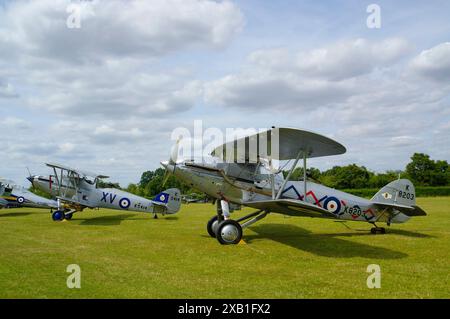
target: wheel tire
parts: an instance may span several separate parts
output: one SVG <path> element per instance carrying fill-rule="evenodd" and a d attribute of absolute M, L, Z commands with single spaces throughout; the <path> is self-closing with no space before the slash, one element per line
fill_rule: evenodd
<path fill-rule="evenodd" d="M 219 242 L 224 245 L 233 244 L 238 244 L 242 238 L 243 233 L 241 225 L 237 222 L 233 220 L 225 220 L 218 225 L 216 233 L 216 237 Z"/>
<path fill-rule="evenodd" d="M 58 210 L 52 213 L 52 217 L 53 221 L 60 221 L 64 220 L 65 216 L 63 211 Z"/>
<path fill-rule="evenodd" d="M 67 213 L 69 214 L 65 214 L 65 219 L 67 220 L 71 220 L 73 216 L 73 213 Z"/>
<path fill-rule="evenodd" d="M 371 230 L 370 230 L 372 234 L 376 234 L 377 233 L 376 228 L 371 228 Z"/>
<path fill-rule="evenodd" d="M 218 216 L 216 215 L 210 219 L 207 224 L 207 231 L 210 236 L 214 238 L 216 237 L 216 232 L 218 224 Z"/>
<path fill-rule="evenodd" d="M 381 228 L 380 231 L 381 234 L 385 234 L 386 233 L 386 229 L 385 228 Z"/>

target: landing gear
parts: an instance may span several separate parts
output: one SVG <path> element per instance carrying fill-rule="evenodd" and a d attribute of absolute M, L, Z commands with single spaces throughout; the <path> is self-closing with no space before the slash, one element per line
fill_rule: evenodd
<path fill-rule="evenodd" d="M 374 224 L 376 223 L 371 223 L 376 227 L 371 228 L 371 233 L 374 234 L 385 234 L 386 232 L 385 228 L 383 227 L 378 227 Z"/>
<path fill-rule="evenodd" d="M 239 243 L 242 238 L 243 232 L 241 225 L 236 221 L 232 220 L 225 220 L 220 223 L 217 228 L 215 236 L 221 244 L 235 244 Z"/>
<path fill-rule="evenodd" d="M 216 215 L 210 219 L 207 224 L 207 231 L 210 236 L 214 238 L 216 237 L 216 232 L 218 227 L 219 221 L 218 223 L 219 217 Z"/>
<path fill-rule="evenodd" d="M 223 216 L 218 209 L 218 214 L 210 219 L 207 224 L 207 229 L 208 233 L 211 237 L 215 237 L 220 243 L 225 245 L 232 244 L 237 244 L 241 241 L 243 234 L 243 229 L 249 226 L 263 218 L 267 216 L 268 212 L 260 210 L 245 216 L 236 220 L 228 219 L 223 221 Z"/>
<path fill-rule="evenodd" d="M 66 213 L 65 216 L 66 221 L 67 220 L 71 220 L 73 216 L 73 213 Z"/>
<path fill-rule="evenodd" d="M 64 212 L 60 210 L 58 210 L 52 213 L 52 217 L 53 221 L 60 221 L 64 220 L 65 216 Z"/>

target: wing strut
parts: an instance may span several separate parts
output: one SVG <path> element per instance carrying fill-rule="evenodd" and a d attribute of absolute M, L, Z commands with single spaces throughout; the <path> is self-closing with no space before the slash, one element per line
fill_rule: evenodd
<path fill-rule="evenodd" d="M 304 189 L 304 199 L 306 202 L 307 186 L 307 181 L 306 166 L 307 166 L 306 162 L 307 156 L 306 152 L 303 152 L 303 171 Z"/>
<path fill-rule="evenodd" d="M 283 182 L 283 183 L 278 191 L 277 195 L 275 199 L 278 200 L 280 197 L 289 179 L 299 160 L 301 155 L 303 154 L 304 164 L 305 166 L 306 158 L 307 154 L 306 151 L 300 150 L 287 176 Z"/>

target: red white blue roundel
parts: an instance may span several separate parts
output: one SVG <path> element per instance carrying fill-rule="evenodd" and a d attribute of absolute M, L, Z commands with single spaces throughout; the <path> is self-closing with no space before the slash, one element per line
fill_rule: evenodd
<path fill-rule="evenodd" d="M 129 199 L 127 198 L 123 198 L 119 201 L 119 205 L 122 209 L 126 209 L 129 208 L 129 207 L 131 203 Z"/>
<path fill-rule="evenodd" d="M 24 197 L 17 197 L 17 199 L 16 199 L 19 204 L 25 203 L 23 202 L 25 201 Z"/>
<path fill-rule="evenodd" d="M 334 214 L 338 214 L 340 212 L 341 206 L 340 202 L 337 198 L 333 197 L 328 197 L 324 203 L 324 208 L 328 210 L 330 212 Z"/>

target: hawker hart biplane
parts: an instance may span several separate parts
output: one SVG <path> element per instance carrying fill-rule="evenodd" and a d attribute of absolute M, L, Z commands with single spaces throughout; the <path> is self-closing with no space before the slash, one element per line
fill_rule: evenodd
<path fill-rule="evenodd" d="M 7 208 L 25 207 L 40 208 L 55 209 L 58 207 L 56 201 L 39 196 L 33 193 L 22 186 L 18 185 L 13 181 L 4 179 L 0 179 L 0 208 L 9 207 Z"/>
<path fill-rule="evenodd" d="M 308 131 L 290 128 L 273 128 L 267 131 L 234 140 L 215 148 L 211 154 L 214 161 L 195 162 L 193 159 L 177 161 L 178 153 L 178 141 L 169 161 L 160 163 L 166 168 L 166 175 L 172 174 L 181 180 L 211 197 L 217 199 L 216 215 L 211 218 L 207 224 L 207 231 L 211 237 L 216 237 L 221 244 L 237 244 L 242 239 L 243 229 L 266 217 L 270 213 L 278 213 L 286 215 L 369 222 L 375 226 L 371 230 L 372 234 L 385 233 L 385 228 L 377 227 L 375 223 L 403 223 L 413 216 L 423 216 L 427 214 L 415 204 L 415 188 L 409 180 L 399 179 L 386 185 L 369 200 L 312 182 L 307 180 L 307 159 L 312 158 L 342 154 L 346 152 L 346 147 L 327 137 Z M 229 219 L 229 212 L 239 209 L 241 205 L 256 208 L 255 212 L 236 220 Z M 290 181 L 291 175 L 300 160 L 303 160 L 303 181 Z M 285 179 L 281 169 L 275 169 L 273 165 L 275 161 L 288 164 L 293 161 Z"/>
<path fill-rule="evenodd" d="M 156 218 L 158 214 L 174 214 L 178 212 L 181 204 L 181 197 L 180 192 L 177 188 L 168 189 L 160 193 L 152 200 L 147 199 L 115 188 L 98 188 L 97 184 L 100 179 L 108 178 L 109 177 L 56 164 L 46 163 L 47 166 L 53 169 L 53 173 L 47 176 L 39 175 L 28 177 L 33 186 L 57 198 L 57 210 L 51 214 L 54 221 L 60 221 L 65 219 L 70 220 L 75 212 L 79 212 L 87 208 L 105 208 L 140 212 L 151 213 Z"/>

